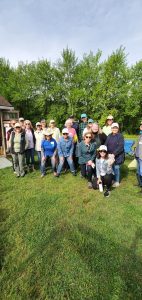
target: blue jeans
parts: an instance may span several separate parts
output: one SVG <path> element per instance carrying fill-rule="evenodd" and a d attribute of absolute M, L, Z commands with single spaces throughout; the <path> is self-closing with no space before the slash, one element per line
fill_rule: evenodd
<path fill-rule="evenodd" d="M 66 159 L 69 165 L 70 169 L 71 172 L 75 172 L 75 170 L 73 160 L 71 157 L 59 157 L 59 164 L 57 169 L 57 173 L 60 174 L 62 170 L 65 160 Z"/>
<path fill-rule="evenodd" d="M 30 163 L 33 165 L 34 165 L 34 148 L 30 148 L 32 149 L 27 149 L 25 152 L 26 159 L 26 163 L 29 167 Z"/>
<path fill-rule="evenodd" d="M 115 178 L 115 182 L 120 182 L 120 165 L 115 165 L 114 163 L 113 168 Z"/>
<path fill-rule="evenodd" d="M 41 162 L 41 151 L 37 151 L 38 161 L 40 164 Z"/>
<path fill-rule="evenodd" d="M 41 168 L 40 166 L 41 172 L 44 176 L 46 172 L 46 168 L 45 167 L 47 159 L 50 159 L 51 161 L 52 168 L 55 173 L 56 171 L 56 161 L 55 156 L 49 157 L 50 156 L 46 157 L 46 158 L 43 162 L 41 158 Z"/>
<path fill-rule="evenodd" d="M 138 157 L 137 162 L 137 174 L 141 176 L 142 176 L 142 159 L 139 159 Z"/>

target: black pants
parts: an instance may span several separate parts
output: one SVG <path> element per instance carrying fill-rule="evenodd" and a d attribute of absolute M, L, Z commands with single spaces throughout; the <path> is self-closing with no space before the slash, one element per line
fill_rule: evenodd
<path fill-rule="evenodd" d="M 88 182 L 91 182 L 92 180 L 92 176 L 94 172 L 93 168 L 90 166 L 85 164 L 81 164 L 80 166 L 81 170 L 81 174 L 84 178 L 85 177 L 87 176 L 88 178 Z"/>
<path fill-rule="evenodd" d="M 106 185 L 106 186 L 109 191 L 112 184 L 113 174 L 106 174 L 105 176 L 101 176 L 101 178 L 103 186 Z"/>

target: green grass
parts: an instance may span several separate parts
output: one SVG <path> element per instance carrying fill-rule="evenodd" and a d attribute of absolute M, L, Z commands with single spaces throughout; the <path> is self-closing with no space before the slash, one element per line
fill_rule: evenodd
<path fill-rule="evenodd" d="M 79 176 L 73 177 L 69 173 L 55 179 L 51 173 L 41 180 L 39 171 L 29 174 L 23 178 L 15 178 L 11 169 L 0 170 L 0 186 L 1 208 L 0 212 L 1 232 L 1 299 L 19 300 L 34 299 L 73 299 L 77 300 L 86 299 L 104 299 L 108 300 L 129 299 L 142 299 L 142 197 L 139 193 L 139 188 L 133 186 L 136 181 L 134 171 L 128 172 L 127 161 L 123 168 L 121 187 L 112 191 L 109 199 L 105 199 L 98 191 L 88 190 L 86 181 Z"/>

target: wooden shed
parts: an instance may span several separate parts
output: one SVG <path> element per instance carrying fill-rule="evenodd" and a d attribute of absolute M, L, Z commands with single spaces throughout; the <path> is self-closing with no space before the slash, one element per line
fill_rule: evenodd
<path fill-rule="evenodd" d="M 19 120 L 19 112 L 14 110 L 14 107 L 2 96 L 0 96 L 0 155 L 2 155 L 6 156 L 6 144 L 7 146 L 6 139 L 6 130 L 10 128 L 10 121 L 13 119 Z"/>

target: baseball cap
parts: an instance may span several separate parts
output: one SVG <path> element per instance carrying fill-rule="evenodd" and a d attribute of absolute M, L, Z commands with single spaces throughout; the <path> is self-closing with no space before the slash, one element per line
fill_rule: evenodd
<path fill-rule="evenodd" d="M 21 124 L 17 122 L 17 124 L 16 122 L 14 127 L 17 128 L 15 127 L 20 127 L 21 129 Z"/>
<path fill-rule="evenodd" d="M 69 134 L 69 132 L 67 128 L 64 128 L 62 131 L 63 135 L 65 133 Z"/>
<path fill-rule="evenodd" d="M 111 120 L 115 118 L 111 115 L 110 114 L 107 118 L 107 120 Z"/>
<path fill-rule="evenodd" d="M 118 128 L 119 128 L 119 124 L 117 123 L 112 123 L 111 128 L 117 127 Z"/>
<path fill-rule="evenodd" d="M 36 124 L 36 127 L 41 125 L 40 121 L 39 123 L 38 121 Z"/>
<path fill-rule="evenodd" d="M 81 113 L 81 118 L 87 118 L 87 114 L 83 113 L 82 115 Z"/>
<path fill-rule="evenodd" d="M 19 118 L 19 122 L 24 121 L 24 119 L 25 118 L 21 117 Z"/>
<path fill-rule="evenodd" d="M 107 151 L 107 146 L 105 145 L 101 145 L 98 150 L 100 151 L 105 150 L 103 151 Z"/>
<path fill-rule="evenodd" d="M 49 124 L 54 123 L 55 123 L 55 120 L 51 119 L 53 120 L 50 120 Z"/>
<path fill-rule="evenodd" d="M 88 122 L 89 123 L 94 123 L 94 120 L 93 119 L 89 119 Z"/>

